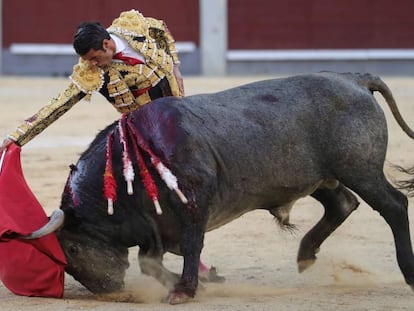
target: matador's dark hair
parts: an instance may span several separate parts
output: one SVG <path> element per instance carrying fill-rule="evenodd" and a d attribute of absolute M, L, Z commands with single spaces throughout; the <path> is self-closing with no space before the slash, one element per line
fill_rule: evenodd
<path fill-rule="evenodd" d="M 98 22 L 84 22 L 79 25 L 77 30 L 74 36 L 73 42 L 73 46 L 75 50 L 78 55 L 82 56 L 88 53 L 91 49 L 98 50 L 103 50 L 103 39 L 110 39 L 110 36 L 106 29 Z"/>

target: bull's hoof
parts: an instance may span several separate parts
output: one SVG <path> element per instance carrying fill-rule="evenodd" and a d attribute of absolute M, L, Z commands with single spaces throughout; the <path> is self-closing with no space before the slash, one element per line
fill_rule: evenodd
<path fill-rule="evenodd" d="M 185 303 L 193 299 L 193 297 L 181 292 L 180 293 L 176 292 L 170 292 L 166 300 L 169 304 L 174 305 Z"/>
<path fill-rule="evenodd" d="M 316 255 L 320 250 L 320 248 L 312 249 L 310 250 L 301 246 L 299 250 L 298 258 L 297 259 L 298 269 L 299 273 L 301 273 L 314 264 L 317 258 Z"/>
<path fill-rule="evenodd" d="M 212 266 L 206 273 L 202 272 L 199 273 L 199 277 L 200 281 L 205 282 L 219 283 L 223 283 L 225 281 L 225 277 L 221 276 L 217 274 L 217 270 L 216 268 Z"/>
<path fill-rule="evenodd" d="M 306 260 L 301 260 L 297 262 L 298 266 L 298 270 L 300 274 L 301 273 L 311 266 L 315 263 L 315 259 L 310 259 Z"/>

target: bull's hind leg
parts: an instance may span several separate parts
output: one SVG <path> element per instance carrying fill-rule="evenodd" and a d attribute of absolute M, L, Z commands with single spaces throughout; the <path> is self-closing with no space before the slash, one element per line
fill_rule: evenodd
<path fill-rule="evenodd" d="M 358 207 L 359 203 L 353 194 L 341 184 L 337 188 L 333 189 L 324 188 L 318 189 L 311 195 L 324 206 L 325 212 L 323 216 L 320 220 L 304 237 L 301 242 L 297 259 L 299 272 L 303 271 L 315 262 L 316 258 L 316 254 L 320 246 L 323 242 L 338 226 L 342 224 L 347 217 Z"/>
<path fill-rule="evenodd" d="M 414 258 L 411 241 L 407 208 L 408 208 L 408 200 L 404 195 L 389 184 L 381 171 L 379 176 L 360 177 L 356 179 L 352 178 L 346 185 L 357 193 L 362 199 L 382 216 L 391 228 L 394 238 L 398 263 L 406 282 L 414 289 Z"/>

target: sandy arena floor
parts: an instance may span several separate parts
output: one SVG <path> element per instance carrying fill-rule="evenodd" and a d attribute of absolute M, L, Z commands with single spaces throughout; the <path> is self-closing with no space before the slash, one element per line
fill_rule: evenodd
<path fill-rule="evenodd" d="M 348 219 L 323 245 L 314 266 L 300 275 L 297 271 L 296 256 L 300 240 L 322 215 L 322 207 L 309 197 L 296 203 L 290 218 L 298 227 L 296 233 L 281 232 L 270 215 L 265 212 L 252 212 L 217 230 L 207 234 L 203 254 L 204 261 L 217 267 L 220 274 L 227 278 L 224 284 L 207 284 L 192 303 L 176 306 L 169 306 L 160 302 L 168 292 L 154 280 L 140 274 L 136 259 L 137 249 L 133 248 L 130 253 L 131 266 L 127 274 L 127 290 L 125 295 L 102 298 L 94 296 L 67 275 L 64 299 L 32 298 L 16 296 L 10 292 L 0 283 L 0 310 L 52 311 L 57 310 L 173 310 L 286 310 L 293 311 L 302 310 L 335 311 L 352 310 L 414 310 L 414 294 L 404 282 L 396 262 L 393 239 L 389 228 L 380 216 L 364 203 Z M 91 102 L 81 102 L 37 138 L 23 148 L 22 161 L 26 179 L 48 214 L 59 206 L 60 196 L 69 171 L 68 165 L 76 162 L 79 155 L 98 132 L 120 115 L 99 95 L 95 95 Z M 39 108 L 66 86 L 68 79 L 0 77 L 0 138 L 11 131 L 24 119 L 35 113 Z M 390 135 L 386 171 L 391 179 L 399 176 L 390 168 L 390 162 L 407 167 L 414 164 L 414 142 L 401 131 L 381 98 L 377 96 L 387 115 Z M 414 127 L 414 78 L 383 77 L 391 89 L 408 124 Z M 190 77 L 186 79 L 186 90 L 188 95 L 215 91 L 268 77 L 212 78 Z M 166 265 L 177 272 L 181 271 L 181 258 L 168 254 L 165 259 Z M 410 216 L 413 224 L 414 215 L 413 200 L 411 200 Z"/>

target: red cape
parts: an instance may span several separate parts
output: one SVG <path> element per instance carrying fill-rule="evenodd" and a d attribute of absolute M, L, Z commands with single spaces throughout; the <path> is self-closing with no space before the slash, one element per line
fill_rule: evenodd
<path fill-rule="evenodd" d="M 27 296 L 55 297 L 62 298 L 64 289 L 64 268 L 67 263 L 63 252 L 55 235 L 51 234 L 36 240 L 26 240 L 12 239 L 17 234 L 26 235 L 39 228 L 48 222 L 48 218 L 40 204 L 31 191 L 24 178 L 20 160 L 20 148 L 14 144 L 7 149 L 0 173 L 0 279 L 7 288 L 15 294 Z"/>

